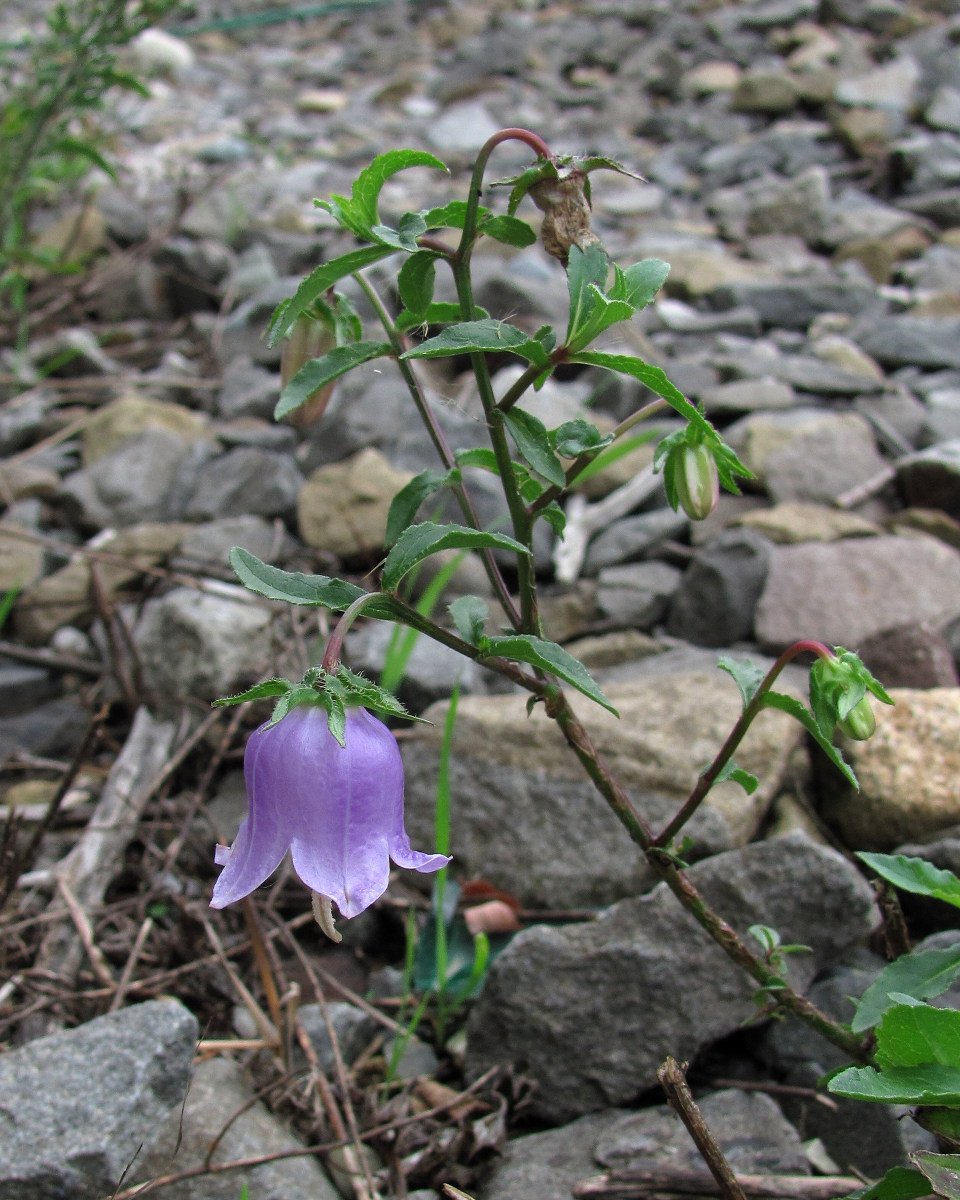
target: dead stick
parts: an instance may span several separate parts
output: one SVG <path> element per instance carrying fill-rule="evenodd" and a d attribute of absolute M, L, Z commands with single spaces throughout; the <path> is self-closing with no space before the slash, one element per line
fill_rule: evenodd
<path fill-rule="evenodd" d="M 744 1193 L 716 1140 L 707 1126 L 686 1082 L 684 1070 L 672 1057 L 668 1057 L 658 1070 L 657 1075 L 671 1105 L 676 1111 L 686 1127 L 717 1184 L 722 1196 L 730 1200 L 745 1200 Z"/>
<path fill-rule="evenodd" d="M 656 1169 L 630 1169 L 610 1172 L 575 1185 L 573 1194 L 581 1200 L 593 1197 L 615 1197 L 619 1200 L 646 1200 L 652 1193 L 682 1196 L 716 1196 L 717 1183 L 703 1172 L 670 1167 Z M 747 1197 L 782 1197 L 786 1200 L 834 1200 L 863 1185 L 863 1181 L 855 1177 L 837 1176 L 818 1177 L 799 1175 L 768 1175 L 736 1174 L 736 1180 Z"/>

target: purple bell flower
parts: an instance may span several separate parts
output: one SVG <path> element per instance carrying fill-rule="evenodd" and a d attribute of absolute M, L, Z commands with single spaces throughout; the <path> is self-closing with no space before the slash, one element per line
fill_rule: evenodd
<path fill-rule="evenodd" d="M 326 712 L 317 705 L 295 707 L 274 726 L 263 725 L 248 738 L 243 765 L 250 809 L 231 848 L 217 846 L 216 862 L 224 867 L 214 887 L 211 906 L 219 909 L 250 894 L 272 874 L 289 848 L 298 878 L 322 899 L 333 900 L 344 917 L 355 917 L 383 894 L 388 884 L 390 858 L 399 866 L 423 872 L 437 871 L 449 862 L 448 856 L 412 851 L 403 818 L 403 767 L 396 741 L 386 726 L 362 707 L 347 708 L 343 748 L 329 731 Z"/>

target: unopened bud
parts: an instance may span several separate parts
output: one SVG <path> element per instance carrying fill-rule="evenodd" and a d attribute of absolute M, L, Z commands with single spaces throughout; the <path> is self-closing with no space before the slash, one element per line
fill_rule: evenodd
<path fill-rule="evenodd" d="M 876 725 L 876 719 L 868 696 L 864 695 L 849 713 L 839 723 L 840 730 L 851 739 L 860 741 L 869 739 L 875 731 Z"/>
<path fill-rule="evenodd" d="M 284 388 L 306 363 L 325 354 L 335 346 L 334 334 L 319 320 L 300 315 L 283 347 L 281 359 L 281 387 Z M 284 419 L 293 425 L 304 426 L 316 422 L 323 415 L 334 386 L 332 382 L 321 386 L 299 406 L 288 414 Z"/>
<path fill-rule="evenodd" d="M 679 503 L 688 516 L 695 520 L 703 520 L 716 508 L 719 497 L 719 477 L 715 459 L 707 444 L 694 445 L 686 444 L 679 449 L 674 478 Z"/>

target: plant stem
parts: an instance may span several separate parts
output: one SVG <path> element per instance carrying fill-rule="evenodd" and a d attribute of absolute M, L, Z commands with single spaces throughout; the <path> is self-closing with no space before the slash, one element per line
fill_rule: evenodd
<path fill-rule="evenodd" d="M 821 657 L 832 657 L 831 652 L 822 643 L 810 641 L 800 641 L 787 648 L 772 666 L 752 697 L 711 764 L 700 776 L 690 796 L 653 842 L 654 847 L 666 847 L 677 833 L 689 820 L 699 807 L 740 744 L 750 725 L 762 709 L 764 697 L 786 665 L 800 653 L 812 652 Z"/>
<path fill-rule="evenodd" d="M 714 1136 L 706 1124 L 687 1084 L 684 1070 L 673 1057 L 668 1057 L 658 1070 L 657 1076 L 671 1106 L 676 1111 L 689 1133 L 716 1182 L 722 1196 L 729 1200 L 746 1200 L 744 1192 Z"/>
<path fill-rule="evenodd" d="M 448 471 L 456 469 L 456 460 L 424 394 L 410 363 L 401 356 L 407 347 L 403 337 L 396 327 L 377 292 L 363 274 L 358 272 L 353 277 L 362 289 L 373 307 L 387 335 L 401 375 L 441 461 Z M 507 586 L 492 551 L 488 547 L 480 551 L 486 573 L 508 620 L 515 629 L 521 629 L 521 615 Z M 468 492 L 461 481 L 450 485 L 468 525 L 479 531 L 483 528 Z"/>
<path fill-rule="evenodd" d="M 381 596 L 379 592 L 370 592 L 354 600 L 342 613 L 327 643 L 321 665 L 322 669 L 328 673 L 335 674 L 338 670 L 345 636 L 357 617 L 367 605 L 374 601 L 380 600 Z"/>

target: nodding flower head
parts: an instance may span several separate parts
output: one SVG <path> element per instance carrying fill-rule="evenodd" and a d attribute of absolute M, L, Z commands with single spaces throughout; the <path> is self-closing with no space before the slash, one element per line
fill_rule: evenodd
<path fill-rule="evenodd" d="M 384 724 L 361 707 L 347 708 L 343 747 L 329 731 L 327 713 L 317 705 L 296 706 L 276 724 L 265 723 L 248 738 L 243 765 L 250 809 L 231 848 L 217 847 L 216 860 L 223 868 L 214 888 L 211 905 L 219 909 L 250 894 L 271 875 L 289 849 L 295 873 L 321 900 L 334 901 L 343 917 L 355 917 L 383 894 L 387 887 L 391 860 L 399 866 L 422 872 L 437 871 L 449 861 L 447 856 L 413 851 L 403 823 L 403 764 L 394 737 Z"/>

